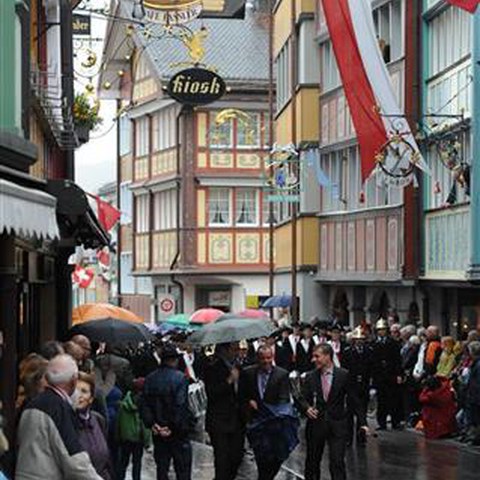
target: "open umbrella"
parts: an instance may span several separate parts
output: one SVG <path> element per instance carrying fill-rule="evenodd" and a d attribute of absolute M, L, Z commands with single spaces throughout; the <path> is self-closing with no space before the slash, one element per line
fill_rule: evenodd
<path fill-rule="evenodd" d="M 200 330 L 191 334 L 189 338 L 190 343 L 195 344 L 200 346 L 213 345 L 224 343 L 236 342 L 242 340 L 247 340 L 270 336 L 275 331 L 275 327 L 271 322 L 263 320 L 239 318 L 230 318 L 213 324 L 207 325 Z"/>
<path fill-rule="evenodd" d="M 190 318 L 190 322 L 196 324 L 207 324 L 215 322 L 218 318 L 224 314 L 224 312 L 220 310 L 212 308 L 204 308 L 198 310 L 192 314 Z"/>
<path fill-rule="evenodd" d="M 276 295 L 278 296 L 273 296 L 269 298 L 262 304 L 262 308 L 286 308 L 291 307 L 292 303 L 292 296 L 290 295 Z"/>
<path fill-rule="evenodd" d="M 88 304 L 85 304 L 75 308 L 72 312 L 72 326 L 93 320 L 108 319 L 108 318 L 138 323 L 143 323 L 143 319 L 132 312 L 126 309 L 113 305 L 105 303 L 92 303 Z"/>
<path fill-rule="evenodd" d="M 130 345 L 136 345 L 141 342 L 146 342 L 154 339 L 153 335 L 144 324 L 129 322 L 121 320 L 108 319 L 90 321 L 75 325 L 70 330 L 70 335 L 73 336 L 79 334 L 85 335 L 92 341 L 101 343 L 102 341 L 111 347 L 115 346 L 118 347 Z"/>
<path fill-rule="evenodd" d="M 242 311 L 237 314 L 239 317 L 250 318 L 257 318 L 261 319 L 261 318 L 265 319 L 269 318 L 269 317 L 268 313 L 262 310 L 252 309 L 247 309 Z"/>

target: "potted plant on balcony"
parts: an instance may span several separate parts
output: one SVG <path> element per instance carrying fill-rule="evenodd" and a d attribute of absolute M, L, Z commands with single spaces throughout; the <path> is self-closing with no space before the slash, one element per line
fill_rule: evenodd
<path fill-rule="evenodd" d="M 74 100 L 73 111 L 75 130 L 80 143 L 88 143 L 90 131 L 102 123 L 102 119 L 99 115 L 100 104 L 97 100 L 93 101 L 84 93 L 76 95 Z"/>

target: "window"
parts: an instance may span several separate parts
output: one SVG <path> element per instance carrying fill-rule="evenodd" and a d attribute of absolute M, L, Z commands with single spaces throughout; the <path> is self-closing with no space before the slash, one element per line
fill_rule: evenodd
<path fill-rule="evenodd" d="M 274 215 L 272 219 L 274 224 L 276 224 L 278 220 L 278 204 L 273 202 L 268 201 L 269 192 L 264 189 L 262 197 L 262 222 L 264 226 L 270 226 L 270 214 Z M 272 211 L 269 207 L 273 206 Z"/>
<path fill-rule="evenodd" d="M 145 295 L 149 295 L 153 294 L 153 289 L 152 282 L 150 277 L 144 277 L 138 276 L 140 277 L 136 277 L 136 285 L 137 293 L 140 294 Z"/>
<path fill-rule="evenodd" d="M 403 5 L 402 0 L 395 0 L 377 8 L 373 12 L 374 23 L 379 45 L 384 61 L 387 63 L 397 60 L 403 56 L 403 14 L 402 16 Z"/>
<path fill-rule="evenodd" d="M 150 149 L 149 140 L 149 117 L 144 117 L 137 120 L 136 123 L 136 129 L 135 133 L 136 139 L 136 156 L 139 157 L 144 156 L 149 154 L 149 147 Z"/>
<path fill-rule="evenodd" d="M 131 294 L 135 293 L 134 288 L 134 279 L 132 275 L 132 267 L 133 257 L 132 253 L 121 253 L 120 262 L 121 260 L 121 269 L 120 273 L 121 277 L 121 294 Z"/>
<path fill-rule="evenodd" d="M 291 96 L 291 65 L 290 42 L 288 40 L 280 51 L 276 59 L 276 72 L 277 88 L 276 92 L 277 104 L 277 111 L 281 110 L 290 98 Z"/>
<path fill-rule="evenodd" d="M 135 206 L 136 204 L 136 233 L 144 233 L 149 232 L 150 203 L 150 199 L 148 194 L 136 196 Z"/>
<path fill-rule="evenodd" d="M 300 26 L 298 38 L 298 84 L 317 84 L 320 77 L 319 55 L 318 46 L 315 40 L 315 24 L 314 20 L 306 20 L 301 23 Z"/>
<path fill-rule="evenodd" d="M 227 120 L 221 123 L 216 120 L 218 112 L 210 112 L 210 146 L 213 148 L 233 148 L 233 119 Z"/>
<path fill-rule="evenodd" d="M 132 207 L 133 195 L 130 189 L 130 184 L 122 184 L 120 188 L 120 200 L 121 220 L 121 224 L 123 225 L 132 223 L 132 211 L 133 211 Z"/>
<path fill-rule="evenodd" d="M 258 225 L 258 192 L 256 189 L 248 188 L 238 188 L 235 190 L 236 202 L 236 215 L 235 220 L 237 226 L 253 226 Z"/>
<path fill-rule="evenodd" d="M 340 86 L 341 82 L 340 76 L 335 57 L 331 42 L 327 41 L 322 44 L 320 48 L 321 62 L 321 81 L 322 87 L 324 92 L 331 90 Z"/>
<path fill-rule="evenodd" d="M 434 17 L 428 24 L 428 34 L 429 46 L 428 44 L 429 74 L 430 77 L 436 75 L 470 54 L 472 42 L 472 15 L 465 11 L 459 8 L 448 8 L 440 14 Z"/>
<path fill-rule="evenodd" d="M 245 148 L 260 147 L 260 129 L 261 115 L 258 113 L 249 113 L 249 120 L 237 119 L 237 146 L 240 148 Z"/>
<path fill-rule="evenodd" d="M 131 120 L 126 115 L 122 115 L 119 120 L 119 131 L 120 139 L 119 152 L 121 156 L 131 153 L 132 145 L 132 133 Z"/>
<path fill-rule="evenodd" d="M 156 113 L 152 118 L 152 128 L 153 132 L 152 145 L 153 151 L 161 151 L 175 147 L 176 143 L 176 108 L 168 108 Z"/>
<path fill-rule="evenodd" d="M 211 188 L 209 191 L 208 210 L 209 214 L 209 226 L 231 226 L 231 193 L 230 189 L 224 188 Z"/>
<path fill-rule="evenodd" d="M 177 223 L 176 190 L 169 190 L 165 191 L 154 193 L 154 231 L 168 230 L 176 229 Z"/>

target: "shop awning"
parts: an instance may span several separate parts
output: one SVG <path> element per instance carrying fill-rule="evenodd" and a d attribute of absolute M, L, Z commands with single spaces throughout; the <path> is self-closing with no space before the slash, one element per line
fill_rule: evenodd
<path fill-rule="evenodd" d="M 72 246 L 82 245 L 86 248 L 100 248 L 107 246 L 112 249 L 112 247 L 109 234 L 105 230 L 99 222 L 97 216 L 90 206 L 86 194 L 78 185 L 68 180 L 50 180 L 48 183 L 48 191 L 57 198 L 57 217 L 62 241 L 69 243 Z"/>
<path fill-rule="evenodd" d="M 59 237 L 59 231 L 56 216 L 56 198 L 39 190 L 23 187 L 0 178 L 0 233 L 11 233 L 27 237 L 31 237 L 55 239 Z"/>

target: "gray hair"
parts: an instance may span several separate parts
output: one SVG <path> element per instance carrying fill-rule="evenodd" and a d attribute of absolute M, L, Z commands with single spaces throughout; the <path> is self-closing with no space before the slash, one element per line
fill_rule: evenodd
<path fill-rule="evenodd" d="M 401 332 L 402 336 L 409 337 L 410 337 L 416 333 L 416 329 L 414 325 L 407 325 L 401 328 Z"/>
<path fill-rule="evenodd" d="M 479 358 L 480 356 L 480 341 L 474 341 L 470 343 L 469 343 L 468 347 L 469 353 L 473 358 Z"/>
<path fill-rule="evenodd" d="M 426 336 L 426 329 L 425 327 L 421 327 L 417 329 L 417 336 L 419 337 Z"/>
<path fill-rule="evenodd" d="M 64 354 L 60 354 L 51 359 L 47 367 L 46 378 L 49 384 L 53 386 L 59 386 L 68 384 L 70 381 L 78 376 L 78 367 L 76 362 L 70 355 Z"/>
<path fill-rule="evenodd" d="M 419 345 L 421 344 L 421 340 L 419 336 L 415 335 L 411 335 L 409 339 L 410 344 L 415 345 Z"/>

